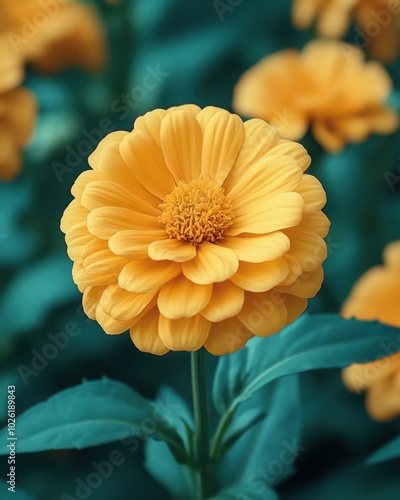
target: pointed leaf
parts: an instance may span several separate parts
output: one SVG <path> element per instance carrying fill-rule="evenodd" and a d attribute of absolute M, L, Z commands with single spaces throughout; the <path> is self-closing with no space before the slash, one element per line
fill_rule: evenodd
<path fill-rule="evenodd" d="M 131 436 L 149 437 L 167 442 L 176 453 L 184 449 L 183 441 L 174 428 L 176 415 L 166 411 L 162 406 L 145 398 L 126 385 L 105 378 L 99 381 L 85 382 L 78 386 L 65 390 L 34 406 L 18 417 L 16 423 L 17 453 L 36 452 L 46 450 L 75 448 L 80 449 L 121 440 Z M 7 454 L 7 427 L 0 432 L 1 447 L 0 454 Z"/>
<path fill-rule="evenodd" d="M 400 458 L 400 436 L 398 436 L 387 443 L 382 447 L 372 454 L 367 461 L 367 464 L 371 465 L 383 462 L 397 458 Z"/>
<path fill-rule="evenodd" d="M 252 396 L 252 394 L 270 382 L 282 376 L 321 368 L 344 367 L 356 362 L 366 362 L 387 355 L 386 344 L 395 341 L 400 351 L 399 329 L 374 322 L 359 321 L 354 319 L 348 320 L 334 314 L 323 314 L 314 316 L 304 315 L 279 333 L 268 338 L 253 338 L 242 351 L 222 357 L 218 365 L 213 393 L 215 406 L 220 412 L 222 408 L 225 413 Z M 228 379 L 234 375 L 239 378 L 242 373 L 246 374 L 245 380 L 238 378 L 236 382 Z M 234 372 L 229 368 L 234 365 L 242 367 Z"/>

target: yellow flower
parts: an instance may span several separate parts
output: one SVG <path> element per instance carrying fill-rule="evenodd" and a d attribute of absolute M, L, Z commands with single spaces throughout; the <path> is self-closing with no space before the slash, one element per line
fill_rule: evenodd
<path fill-rule="evenodd" d="M 356 284 L 343 307 L 342 315 L 347 318 L 354 317 L 360 320 L 374 320 L 400 328 L 400 241 L 387 246 L 384 253 L 384 266 L 376 266 L 365 273 Z M 343 381 L 351 391 L 367 391 L 366 408 L 373 419 L 380 421 L 388 421 L 400 415 L 400 352 L 390 356 L 371 363 L 361 364 L 355 364 L 343 370 Z"/>
<path fill-rule="evenodd" d="M 14 178 L 18 173 L 21 167 L 21 156 L 20 149 L 27 143 L 32 133 L 37 110 L 35 98 L 32 93 L 24 89 L 14 89 L 22 82 L 24 75 L 23 66 L 21 60 L 10 51 L 6 38 L 0 36 L 0 181 L 8 181 Z"/>
<path fill-rule="evenodd" d="M 355 143 L 363 141 L 373 132 L 384 134 L 393 132 L 398 127 L 398 115 L 384 103 L 392 87 L 391 79 L 383 67 L 377 62 L 365 62 L 363 53 L 354 47 L 339 42 L 323 40 L 313 40 L 300 52 L 288 49 L 265 58 L 242 75 L 234 91 L 234 109 L 242 115 L 259 117 L 277 127 L 282 137 L 298 141 L 303 137 L 310 125 L 315 137 L 325 149 L 331 152 L 340 151 L 348 142 Z"/>
<path fill-rule="evenodd" d="M 31 64 L 40 71 L 48 73 L 53 73 L 75 64 L 91 70 L 99 70 L 104 64 L 105 54 L 104 32 L 94 10 L 88 6 L 73 2 L 43 2 L 39 0 L 0 0 L 0 12 L 3 18 L 0 26 L 0 30 L 7 38 L 11 50 L 16 57 L 20 57 Z"/>
<path fill-rule="evenodd" d="M 140 350 L 160 355 L 169 351 L 192 351 L 204 346 L 211 354 L 220 355 L 240 349 L 254 335 L 265 336 L 276 332 L 299 316 L 306 308 L 307 300 L 319 291 L 323 276 L 321 265 L 326 256 L 325 238 L 330 223 L 321 210 L 326 201 L 323 186 L 312 176 L 304 173 L 311 160 L 302 145 L 281 139 L 273 127 L 258 119 L 243 122 L 238 116 L 218 108 L 184 105 L 166 110 L 157 109 L 137 119 L 131 132 L 113 132 L 104 139 L 89 159 L 92 169 L 81 174 L 71 190 L 75 198 L 65 211 L 60 228 L 66 233 L 69 257 L 74 261 L 73 278 L 83 294 L 84 310 L 90 318 L 96 319 L 108 334 L 118 334 L 129 329 L 132 340 Z"/>
<path fill-rule="evenodd" d="M 36 100 L 32 93 L 25 89 L 17 89 L 1 94 L 0 95 L 0 181 L 8 181 L 13 179 L 20 171 L 22 161 L 20 149 L 26 145 L 32 134 L 37 111 Z"/>
<path fill-rule="evenodd" d="M 320 36 L 336 38 L 344 37 L 353 18 L 357 25 L 354 29 L 354 42 L 362 48 L 366 48 L 373 56 L 388 62 L 395 60 L 399 51 L 399 25 L 398 16 L 400 8 L 395 1 L 385 0 L 294 0 L 292 14 L 293 24 L 299 29 L 308 29 L 316 20 L 316 31 Z"/>

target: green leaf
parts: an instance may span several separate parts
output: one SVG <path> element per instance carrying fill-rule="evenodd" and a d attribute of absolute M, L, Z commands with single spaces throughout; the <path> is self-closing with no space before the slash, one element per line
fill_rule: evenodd
<path fill-rule="evenodd" d="M 18 417 L 16 423 L 17 453 L 34 452 L 55 449 L 84 448 L 126 439 L 131 436 L 147 437 L 167 442 L 176 459 L 185 459 L 183 440 L 175 430 L 176 413 L 169 412 L 161 405 L 148 400 L 126 385 L 105 378 L 99 381 L 85 382 L 78 386 L 65 390 L 34 406 Z M 7 427 L 0 432 L 1 454 L 7 454 Z"/>
<path fill-rule="evenodd" d="M 395 349 L 391 353 L 400 349 L 399 330 L 376 322 L 366 322 L 353 319 L 348 320 L 334 314 L 323 314 L 312 316 L 304 315 L 291 325 L 283 329 L 280 333 L 267 338 L 256 338 L 250 341 L 244 349 L 236 353 L 222 357 L 218 365 L 213 391 L 214 403 L 218 411 L 230 412 L 242 402 L 249 398 L 258 390 L 277 378 L 287 375 L 321 368 L 344 367 L 356 362 L 365 362 L 388 355 L 390 348 L 386 345 L 396 341 Z M 242 370 L 236 369 L 239 364 Z M 234 376 L 238 380 L 230 380 Z"/>
<path fill-rule="evenodd" d="M 400 436 L 398 436 L 387 443 L 382 447 L 372 454 L 367 460 L 367 464 L 371 465 L 383 462 L 397 458 L 400 458 Z"/>
<path fill-rule="evenodd" d="M 147 440 L 145 447 L 145 459 L 144 466 L 154 479 L 156 479 L 168 491 L 172 498 L 179 500 L 186 500 L 195 496 L 195 488 L 193 475 L 189 467 L 179 463 L 175 460 L 168 447 L 163 442 L 151 440 Z M 187 405 L 175 391 L 169 387 L 162 387 L 158 395 L 159 398 L 169 400 L 171 408 L 178 407 L 182 416 L 181 425 L 181 430 L 186 432 L 186 425 L 182 423 L 185 422 L 193 426 L 193 417 Z"/>
<path fill-rule="evenodd" d="M 253 408 L 246 411 L 236 418 L 233 421 L 224 434 L 224 438 L 221 445 L 216 447 L 218 455 L 211 457 L 217 462 L 240 438 L 245 432 L 249 430 L 255 425 L 265 419 L 267 413 L 261 408 Z"/>
<path fill-rule="evenodd" d="M 233 476 L 239 482 L 250 486 L 258 493 L 263 492 L 266 488 L 275 487 L 284 481 L 294 473 L 296 461 L 303 450 L 301 439 L 301 431 L 302 417 L 300 396 L 299 379 L 297 375 L 292 375 L 278 380 L 260 390 L 254 397 L 242 404 L 237 410 L 237 415 L 233 423 L 240 418 L 241 413 L 247 413 L 249 407 L 265 411 L 269 416 L 255 425 L 248 432 L 244 432 L 240 438 L 226 454 L 219 465 L 218 472 L 218 478 L 221 485 L 229 487 Z"/>
<path fill-rule="evenodd" d="M 260 493 L 255 492 L 253 488 L 248 485 L 244 484 L 237 484 L 223 490 L 215 496 L 209 499 L 211 500 L 278 500 L 279 498 L 277 494 L 271 489 L 267 488 Z"/>

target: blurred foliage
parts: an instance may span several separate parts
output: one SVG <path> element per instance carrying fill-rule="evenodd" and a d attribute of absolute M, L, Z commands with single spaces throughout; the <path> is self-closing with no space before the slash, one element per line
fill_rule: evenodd
<path fill-rule="evenodd" d="M 184 103 L 211 104 L 231 109 L 232 90 L 240 75 L 265 55 L 289 46 L 302 47 L 314 34 L 297 32 L 290 23 L 291 1 L 245 0 L 241 1 L 125 0 L 111 6 L 99 0 L 96 4 L 109 36 L 110 58 L 105 73 L 94 76 L 73 69 L 52 77 L 43 77 L 29 70 L 25 85 L 37 94 L 40 112 L 33 141 L 26 152 L 23 172 L 14 182 L 0 185 L 0 328 L 1 392 L 0 417 L 4 419 L 8 384 L 16 385 L 17 414 L 59 391 L 81 383 L 83 379 L 96 380 L 104 376 L 125 383 L 144 396 L 155 399 L 162 383 L 171 386 L 190 405 L 189 355 L 172 353 L 160 358 L 138 352 L 127 335 L 108 336 L 82 313 L 79 294 L 71 280 L 71 266 L 59 226 L 61 214 L 71 199 L 70 188 L 78 174 L 87 168 L 86 158 L 100 138 L 111 130 L 130 129 L 135 118 L 150 109 Z M 364 409 L 363 398 L 347 392 L 341 383 L 338 369 L 311 372 L 281 380 L 267 397 L 275 403 L 270 417 L 278 429 L 287 428 L 296 415 L 293 432 L 301 437 L 302 450 L 293 465 L 297 472 L 285 482 L 281 476 L 277 493 L 284 499 L 396 499 L 400 497 L 399 458 L 374 465 L 364 465 L 372 453 L 400 434 L 400 423 L 378 424 L 370 420 Z M 309 135 L 303 141 L 313 158 L 311 172 L 321 180 L 329 196 L 326 212 L 333 223 L 328 243 L 330 254 L 325 266 L 326 278 L 321 293 L 309 305 L 312 312 L 338 312 L 353 283 L 368 267 L 381 261 L 381 251 L 386 243 L 400 238 L 400 132 L 388 137 L 371 137 L 365 144 L 347 147 L 340 155 L 326 155 Z M 119 451 L 124 460 L 100 486 L 92 489 L 91 500 L 156 499 L 170 498 L 144 467 L 144 442 L 134 447 L 119 442 L 86 449 L 17 455 L 17 499 L 56 500 L 66 494 L 76 497 L 76 490 L 93 472 L 93 464 L 108 460 L 112 452 Z M 285 438 L 276 430 L 254 435 L 260 450 L 276 450 L 264 456 L 265 467 Z M 59 331 L 68 335 L 69 342 L 51 359 L 38 360 L 46 354 Z M 400 62 L 388 67 L 396 87 L 400 89 Z M 260 498 L 272 498 L 267 479 L 259 479 Z M 210 388 L 217 359 L 208 356 Z M 164 483 L 173 480 L 178 472 L 164 469 Z M 3 457 L 0 462 L 1 480 L 5 480 L 8 467 Z M 143 85 L 148 73 L 157 84 L 148 90 Z M 253 448 L 242 448 L 236 459 L 244 460 Z M 165 467 L 166 455 L 158 448 L 160 467 Z M 230 492 L 224 498 L 237 498 Z M 5 482 L 0 484 L 3 497 Z M 226 5 L 223 13 L 217 6 Z"/>

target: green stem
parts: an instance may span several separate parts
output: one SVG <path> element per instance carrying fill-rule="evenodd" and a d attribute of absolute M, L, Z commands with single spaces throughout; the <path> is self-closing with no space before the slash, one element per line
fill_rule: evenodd
<path fill-rule="evenodd" d="M 205 500 L 207 496 L 209 453 L 208 418 L 207 411 L 207 404 L 206 381 L 204 357 L 204 349 L 199 350 L 191 353 L 191 363 L 192 385 L 194 413 L 196 429 L 195 432 L 195 440 L 194 444 L 195 458 L 197 467 L 196 474 L 196 500 Z"/>

